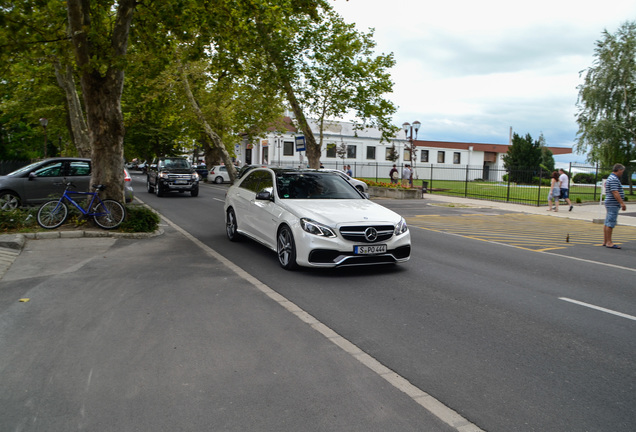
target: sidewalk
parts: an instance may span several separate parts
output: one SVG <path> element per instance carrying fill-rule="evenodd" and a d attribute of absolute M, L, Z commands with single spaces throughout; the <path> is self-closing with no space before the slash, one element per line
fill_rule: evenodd
<path fill-rule="evenodd" d="M 435 194 L 425 194 L 424 199 L 431 202 L 440 202 L 478 208 L 490 208 L 503 210 L 513 212 L 517 212 L 578 220 L 583 220 L 603 225 L 606 213 L 604 205 L 598 203 L 574 204 L 572 211 L 568 211 L 569 206 L 565 205 L 559 205 L 559 212 L 547 211 L 547 206 L 541 206 L 541 207 L 511 203 L 473 199 Z M 620 211 L 618 219 L 618 225 L 631 226 L 636 227 L 636 203 L 629 203 L 625 204 L 627 208 L 626 212 Z"/>

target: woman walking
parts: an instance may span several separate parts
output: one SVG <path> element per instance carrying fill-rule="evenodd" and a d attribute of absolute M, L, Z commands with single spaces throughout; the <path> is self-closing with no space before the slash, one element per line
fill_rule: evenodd
<path fill-rule="evenodd" d="M 558 213 L 559 203 L 560 191 L 560 187 L 559 175 L 557 171 L 554 171 L 551 176 L 551 185 L 548 197 L 549 209 L 546 211 L 553 211 L 552 205 L 552 201 L 555 200 L 555 207 L 554 211 Z"/>

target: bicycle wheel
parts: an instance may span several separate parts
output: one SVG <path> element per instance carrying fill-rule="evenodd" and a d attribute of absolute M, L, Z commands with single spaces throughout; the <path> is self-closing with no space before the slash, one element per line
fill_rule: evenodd
<path fill-rule="evenodd" d="M 58 227 L 66 221 L 68 214 L 68 208 L 66 204 L 57 200 L 53 200 L 45 203 L 39 208 L 37 215 L 37 221 L 40 226 L 47 229 L 53 229 Z"/>
<path fill-rule="evenodd" d="M 123 221 L 126 214 L 124 206 L 117 201 L 106 199 L 97 204 L 93 211 L 95 214 L 93 215 L 95 223 L 103 229 L 113 229 L 119 226 Z"/>

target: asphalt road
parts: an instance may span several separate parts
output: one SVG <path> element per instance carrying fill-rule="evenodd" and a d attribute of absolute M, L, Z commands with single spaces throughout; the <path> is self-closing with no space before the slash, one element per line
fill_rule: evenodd
<path fill-rule="evenodd" d="M 135 183 L 136 195 L 181 227 L 304 309 L 370 355 L 486 431 L 631 431 L 636 423 L 636 320 L 634 253 L 617 256 L 596 246 L 594 241 L 546 250 L 515 245 L 507 241 L 473 238 L 479 228 L 467 217 L 466 228 L 476 227 L 472 234 L 441 231 L 426 220 L 472 215 L 496 218 L 505 215 L 500 211 L 429 206 L 430 201 L 381 201 L 406 217 L 411 224 L 414 251 L 410 262 L 402 266 L 289 272 L 279 269 L 275 254 L 253 242 L 230 243 L 225 237 L 222 208 L 225 186 L 203 185 L 198 199 L 183 195 L 160 198 L 145 193 L 142 184 Z M 525 229 L 517 233 L 515 238 L 537 239 L 530 227 L 539 223 L 528 216 Z M 543 233 L 549 224 L 564 221 L 544 221 Z M 561 225 L 553 235 L 563 237 Z M 545 242 L 554 245 L 549 237 Z"/>

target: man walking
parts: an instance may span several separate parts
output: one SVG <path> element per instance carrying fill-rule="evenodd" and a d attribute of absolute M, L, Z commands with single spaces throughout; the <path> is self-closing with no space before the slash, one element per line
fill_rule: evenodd
<path fill-rule="evenodd" d="M 409 181 L 411 174 L 410 165 L 406 164 L 403 169 L 402 176 L 402 187 L 408 187 Z"/>
<path fill-rule="evenodd" d="M 560 189 L 560 195 L 559 199 L 565 200 L 569 206 L 569 211 L 572 211 L 573 207 L 570 200 L 569 195 L 569 180 L 568 176 L 563 169 L 559 169 L 560 177 L 559 175 Z"/>
<path fill-rule="evenodd" d="M 398 182 L 399 175 L 398 170 L 395 164 L 393 164 L 393 166 L 389 174 L 391 183 L 393 184 L 397 184 Z"/>
<path fill-rule="evenodd" d="M 625 167 L 620 164 L 615 164 L 612 172 L 606 181 L 605 190 L 606 195 L 605 204 L 607 213 L 604 225 L 604 247 L 615 249 L 620 249 L 622 248 L 612 242 L 612 237 L 613 229 L 617 222 L 617 217 L 619 212 L 619 208 L 625 211 L 626 207 L 624 200 L 624 193 L 620 178 L 622 177 Z"/>

